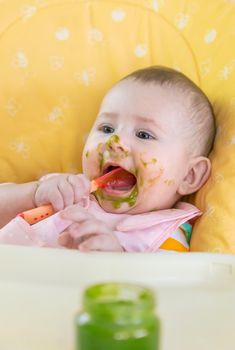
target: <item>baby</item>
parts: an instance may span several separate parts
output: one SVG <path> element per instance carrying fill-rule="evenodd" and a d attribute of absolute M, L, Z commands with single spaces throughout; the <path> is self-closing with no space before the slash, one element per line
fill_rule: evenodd
<path fill-rule="evenodd" d="M 206 96 L 193 82 L 180 72 L 164 67 L 154 66 L 135 71 L 115 84 L 103 99 L 99 112 L 86 142 L 83 153 L 83 174 L 50 174 L 39 181 L 20 185 L 11 184 L 2 186 L 1 191 L 9 194 L 9 190 L 16 191 L 17 185 L 21 192 L 18 196 L 22 205 L 10 203 L 10 199 L 5 198 L 7 212 L 5 216 L 9 220 L 18 212 L 44 204 L 51 203 L 57 214 L 30 227 L 32 245 L 59 246 L 74 248 L 84 251 L 152 251 L 162 250 L 188 251 L 191 227 L 187 222 L 201 213 L 195 206 L 178 201 L 184 196 L 195 192 L 206 182 L 210 174 L 211 164 L 208 155 L 212 147 L 215 133 L 215 122 L 212 108 Z M 128 177 L 103 189 L 99 189 L 89 197 L 90 181 L 116 168 L 121 167 L 128 173 Z M 8 231 L 12 234 L 15 220 L 22 220 L 20 225 L 26 225 L 19 216 L 0 231 L 0 239 L 4 243 L 15 243 L 9 239 Z M 29 232 L 29 228 L 23 227 L 23 231 Z M 47 230 L 50 238 L 46 237 Z"/>

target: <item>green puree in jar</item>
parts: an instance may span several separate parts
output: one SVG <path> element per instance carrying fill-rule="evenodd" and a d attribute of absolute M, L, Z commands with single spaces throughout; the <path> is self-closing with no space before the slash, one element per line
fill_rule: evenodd
<path fill-rule="evenodd" d="M 159 350 L 159 321 L 154 312 L 154 297 L 152 292 L 148 289 L 138 286 L 130 284 L 112 283 L 105 283 L 92 286 L 85 291 L 83 303 L 83 310 L 76 318 L 77 341 L 76 346 L 76 350 Z"/>

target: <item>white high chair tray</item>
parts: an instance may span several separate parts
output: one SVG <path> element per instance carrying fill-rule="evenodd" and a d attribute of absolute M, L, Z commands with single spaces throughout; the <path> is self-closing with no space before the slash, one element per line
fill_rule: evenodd
<path fill-rule="evenodd" d="M 146 254 L 80 253 L 76 251 L 8 246 L 0 246 L 0 350 L 74 350 L 74 330 L 73 319 L 80 306 L 82 293 L 85 287 L 96 282 L 111 281 L 125 281 L 143 284 L 155 290 L 158 302 L 157 312 L 161 320 L 162 329 L 160 350 L 235 350 L 234 328 L 235 322 L 235 256 L 208 254 L 177 254 Z"/>

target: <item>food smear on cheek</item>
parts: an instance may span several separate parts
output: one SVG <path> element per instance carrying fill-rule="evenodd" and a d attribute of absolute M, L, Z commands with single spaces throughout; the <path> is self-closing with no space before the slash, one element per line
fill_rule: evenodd
<path fill-rule="evenodd" d="M 98 160 L 99 168 L 100 172 L 103 168 L 104 160 L 104 145 L 103 143 L 99 143 L 96 148 L 96 152 L 98 156 Z"/>
<path fill-rule="evenodd" d="M 107 150 L 106 149 L 103 153 L 103 158 L 105 159 L 109 159 L 110 157 L 110 152 Z"/>
<path fill-rule="evenodd" d="M 150 186 L 150 187 L 154 185 L 159 181 L 162 176 L 164 172 L 164 168 L 160 168 L 159 171 L 159 172 L 156 176 L 149 179 L 148 178 L 148 182 Z"/>
<path fill-rule="evenodd" d="M 146 169 L 148 166 L 152 166 L 154 165 L 158 162 L 157 158 L 153 158 L 149 160 L 146 160 L 142 158 L 140 160 L 142 165 L 139 170 L 138 168 L 136 171 L 136 176 L 138 179 L 138 181 L 139 187 L 143 187 L 146 181 L 144 181 L 144 177 L 141 174 L 141 168 L 144 169 L 142 168 Z M 163 170 L 164 169 L 160 168 L 160 172 L 156 177 L 149 179 L 148 178 L 148 183 L 152 184 L 151 185 L 151 187 L 154 183 L 154 182 L 158 180 L 162 174 Z M 152 173 L 152 168 L 151 171 Z"/>
<path fill-rule="evenodd" d="M 155 164 L 157 163 L 157 159 L 155 158 L 153 158 L 149 161 L 147 161 L 141 158 L 142 159 L 140 159 L 142 164 L 145 168 L 150 165 Z"/>
<path fill-rule="evenodd" d="M 167 179 L 163 182 L 168 186 L 171 186 L 175 184 L 175 180 L 173 179 Z"/>
<path fill-rule="evenodd" d="M 134 172 L 138 182 L 138 186 L 141 187 L 144 185 L 144 180 L 142 174 L 141 176 L 141 171 L 137 168 L 135 172 Z"/>

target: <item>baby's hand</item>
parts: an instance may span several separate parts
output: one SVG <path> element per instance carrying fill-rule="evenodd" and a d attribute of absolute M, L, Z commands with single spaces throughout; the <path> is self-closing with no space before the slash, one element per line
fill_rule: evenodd
<path fill-rule="evenodd" d="M 62 218 L 74 221 L 67 230 L 62 233 L 58 239 L 58 243 L 62 246 L 72 249 L 78 249 L 83 252 L 94 251 L 122 252 L 123 250 L 118 240 L 114 234 L 111 228 L 103 222 L 97 219 L 85 209 L 80 206 L 71 206 L 65 210 L 60 214 Z"/>
<path fill-rule="evenodd" d="M 70 205 L 80 202 L 83 197 L 89 195 L 90 187 L 90 181 L 82 174 L 77 175 L 71 174 L 63 174 L 52 176 L 40 182 L 36 190 L 35 195 L 35 205 L 38 206 L 51 203 L 55 211 L 59 211 L 65 208 Z"/>

